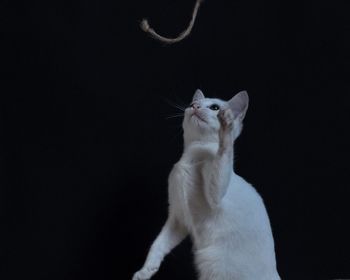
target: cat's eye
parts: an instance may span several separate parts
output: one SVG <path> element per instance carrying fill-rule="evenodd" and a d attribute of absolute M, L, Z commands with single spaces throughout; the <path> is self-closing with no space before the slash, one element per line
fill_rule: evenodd
<path fill-rule="evenodd" d="M 209 106 L 210 109 L 215 111 L 220 109 L 219 105 L 215 104 L 211 104 L 213 105 Z"/>

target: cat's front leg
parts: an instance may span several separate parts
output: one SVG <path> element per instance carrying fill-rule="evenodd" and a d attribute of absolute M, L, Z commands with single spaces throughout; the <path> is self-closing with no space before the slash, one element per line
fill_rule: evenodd
<path fill-rule="evenodd" d="M 233 144 L 234 138 L 233 133 L 234 117 L 230 108 L 223 108 L 218 114 L 218 118 L 220 123 L 219 136 L 219 148 L 214 158 L 210 161 L 204 164 L 203 170 L 204 184 L 204 190 L 209 206 L 213 209 L 217 208 L 226 192 L 231 178 L 233 167 Z"/>
<path fill-rule="evenodd" d="M 162 261 L 167 254 L 184 239 L 187 234 L 187 232 L 183 226 L 173 217 L 170 215 L 167 221 L 163 227 L 160 233 L 153 243 L 151 247 L 147 257 L 144 265 L 141 270 L 135 273 L 132 280 L 146 280 L 151 278 L 158 270 Z"/>
<path fill-rule="evenodd" d="M 159 264 L 155 263 L 157 264 L 153 264 L 155 265 L 150 264 L 146 267 L 144 267 L 139 271 L 135 273 L 132 279 L 133 280 L 147 280 L 151 278 L 158 270 L 159 268 Z"/>
<path fill-rule="evenodd" d="M 233 157 L 233 143 L 234 139 L 233 134 L 234 116 L 232 110 L 229 108 L 224 108 L 218 112 L 218 118 L 220 123 L 219 136 L 219 146 L 218 155 L 220 156 L 226 153 L 229 157 Z"/>

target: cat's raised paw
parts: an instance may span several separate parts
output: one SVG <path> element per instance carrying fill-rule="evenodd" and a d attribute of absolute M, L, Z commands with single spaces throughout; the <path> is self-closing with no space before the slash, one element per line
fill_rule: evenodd
<path fill-rule="evenodd" d="M 232 129 L 233 125 L 234 116 L 233 113 L 230 108 L 225 108 L 221 110 L 220 110 L 218 114 L 218 118 L 221 125 L 221 128 L 225 130 L 230 129 Z"/>

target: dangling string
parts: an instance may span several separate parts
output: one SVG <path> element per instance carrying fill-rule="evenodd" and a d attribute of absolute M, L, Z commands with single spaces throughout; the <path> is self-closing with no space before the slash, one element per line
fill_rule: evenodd
<path fill-rule="evenodd" d="M 187 28 L 176 37 L 174 38 L 168 38 L 160 35 L 152 28 L 150 26 L 147 19 L 143 19 L 140 26 L 141 26 L 142 30 L 149 34 L 154 38 L 162 42 L 169 44 L 175 43 L 180 41 L 187 37 L 190 34 L 195 22 L 197 15 L 198 11 L 203 0 L 197 0 L 193 10 L 192 17 L 190 22 Z"/>

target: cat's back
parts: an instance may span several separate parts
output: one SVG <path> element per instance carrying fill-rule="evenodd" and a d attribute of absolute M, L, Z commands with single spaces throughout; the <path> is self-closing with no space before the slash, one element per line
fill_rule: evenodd
<path fill-rule="evenodd" d="M 263 200 L 254 187 L 241 177 L 233 173 L 228 190 L 222 201 L 220 208 L 216 214 L 211 216 L 204 224 L 199 226 L 200 235 L 194 252 L 197 265 L 205 276 L 216 271 L 215 277 L 210 279 L 242 279 L 246 280 L 255 279 L 277 280 L 279 277 L 276 268 L 276 263 L 274 251 L 274 243 L 269 220 Z M 250 266 L 246 266 L 249 262 Z M 225 273 L 226 277 L 221 273 Z"/>
<path fill-rule="evenodd" d="M 223 199 L 223 207 L 233 208 L 234 212 L 243 211 L 245 215 L 253 215 L 254 212 L 265 212 L 265 206 L 263 202 L 262 198 L 254 187 L 243 178 L 236 173 L 232 172 L 230 183 L 225 196 Z"/>
<path fill-rule="evenodd" d="M 224 219 L 231 220 L 233 226 L 242 231 L 257 233 L 257 238 L 266 237 L 271 241 L 271 231 L 269 218 L 262 198 L 254 187 L 243 178 L 233 172 L 226 195 L 223 197 L 222 204 Z"/>

